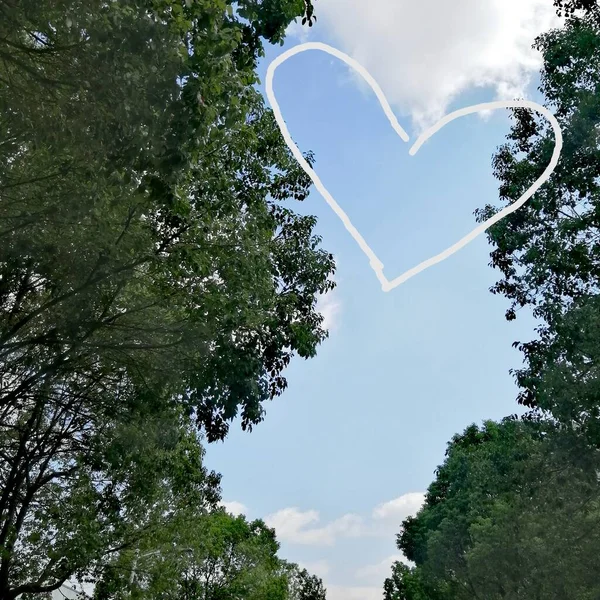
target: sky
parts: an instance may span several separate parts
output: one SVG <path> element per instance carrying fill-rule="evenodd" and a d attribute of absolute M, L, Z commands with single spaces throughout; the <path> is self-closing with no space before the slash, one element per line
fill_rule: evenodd
<path fill-rule="evenodd" d="M 337 288 L 319 301 L 330 334 L 313 360 L 294 359 L 287 373 L 289 390 L 266 406 L 266 420 L 247 434 L 236 423 L 225 442 L 208 445 L 206 464 L 221 473 L 224 502 L 231 512 L 263 519 L 276 530 L 283 558 L 297 562 L 323 578 L 330 600 L 381 600 L 383 583 L 393 561 L 402 559 L 394 543 L 401 521 L 418 510 L 451 437 L 473 423 L 521 412 L 515 401 L 517 390 L 509 370 L 521 366 L 521 355 L 510 344 L 534 338 L 532 315 L 520 310 L 517 320 L 509 323 L 503 317 L 509 301 L 488 291 L 500 275 L 489 266 L 490 247 L 483 235 L 452 256 L 385 294 L 363 253 L 313 185 L 309 198 L 294 207 L 299 213 L 316 215 L 323 247 L 335 255 Z M 498 181 L 493 178 L 491 158 L 510 128 L 507 109 L 456 119 L 430 138 L 415 157 L 407 155 L 409 146 L 394 133 L 373 92 L 345 65 L 325 52 L 309 51 L 289 59 L 275 72 L 274 89 L 290 133 L 302 151 L 313 150 L 319 177 L 384 264 L 388 280 L 446 248 L 475 227 L 474 209 L 498 202 Z M 542 102 L 537 88 L 541 57 L 531 46 L 537 34 L 559 24 L 549 0 L 368 0 L 315 0 L 316 24 L 312 29 L 292 23 L 284 47 L 270 47 L 259 68 L 263 83 L 268 64 L 280 53 L 305 40 L 330 44 L 359 61 L 379 83 L 399 120 L 412 139 L 449 111 L 482 102 L 520 98 Z"/>

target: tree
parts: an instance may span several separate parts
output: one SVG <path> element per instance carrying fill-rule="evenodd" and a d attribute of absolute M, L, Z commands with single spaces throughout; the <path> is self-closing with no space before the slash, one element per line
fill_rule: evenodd
<path fill-rule="evenodd" d="M 273 530 L 267 527 L 261 520 L 249 521 L 243 516 L 233 516 L 222 510 L 199 514 L 193 506 L 185 509 L 165 528 L 136 553 L 125 551 L 106 570 L 96 589 L 95 600 L 145 598 L 143 599 L 229 600 L 325 600 L 325 592 L 321 581 L 295 565 L 282 560 L 276 555 L 279 547 Z"/>
<path fill-rule="evenodd" d="M 438 597 L 434 595 L 435 591 L 430 588 L 426 592 L 423 584 L 420 580 L 420 571 L 414 567 L 410 567 L 399 561 L 395 561 L 392 566 L 392 575 L 384 581 L 384 600 L 434 600 Z"/>
<path fill-rule="evenodd" d="M 565 27 L 540 36 L 536 43 L 544 58 L 540 89 L 544 93 L 547 105 L 555 114 L 560 123 L 564 139 L 563 151 L 558 166 L 549 180 L 524 206 L 490 228 L 488 237 L 494 246 L 491 264 L 502 272 L 503 278 L 491 290 L 504 295 L 513 302 L 506 315 L 509 320 L 514 319 L 519 308 L 531 305 L 535 317 L 540 318 L 539 339 L 518 345 L 525 354 L 526 368 L 515 373 L 522 389 L 518 402 L 529 407 L 538 406 L 541 400 L 535 382 L 539 380 L 551 353 L 558 350 L 555 343 L 556 330 L 568 310 L 600 291 L 600 128 L 600 26 L 590 18 L 575 18 L 568 21 Z M 554 142 L 550 127 L 525 109 L 517 109 L 514 114 L 515 123 L 509 136 L 509 143 L 501 147 L 494 159 L 495 172 L 500 181 L 500 196 L 507 204 L 517 198 L 541 173 L 547 164 Z M 488 205 L 484 210 L 478 211 L 478 220 L 484 220 L 496 211 Z"/>
<path fill-rule="evenodd" d="M 304 199 L 310 181 L 293 159 L 259 93 L 254 89 L 256 60 L 262 51 L 260 33 L 280 41 L 289 18 L 299 10 L 298 2 L 239 3 L 238 14 L 255 25 L 250 26 L 215 0 L 211 3 L 146 0 L 105 3 L 99 0 L 81 7 L 71 2 L 30 2 L 5 5 L 3 24 L 4 85 L 0 105 L 8 142 L 3 144 L 0 217 L 5 224 L 1 254 L 3 320 L 0 327 L 4 371 L 15 383 L 4 402 L 30 389 L 41 378 L 75 372 L 88 379 L 103 370 L 142 380 L 142 386 L 162 389 L 188 403 L 211 440 L 221 439 L 239 409 L 245 429 L 262 420 L 262 401 L 280 394 L 287 384 L 281 373 L 294 352 L 310 358 L 325 335 L 315 306 L 317 295 L 332 288 L 333 258 L 318 247 L 320 239 L 312 234 L 315 218 L 298 216 L 278 202 L 287 198 Z"/>
<path fill-rule="evenodd" d="M 449 443 L 445 462 L 437 469 L 435 481 L 429 486 L 424 506 L 417 516 L 404 520 L 398 539 L 398 546 L 416 567 L 395 566 L 393 574 L 385 585 L 389 600 L 449 599 L 454 600 L 543 598 L 564 599 L 596 598 L 600 590 L 595 574 L 598 568 L 600 509 L 597 473 L 598 455 L 592 457 L 573 436 L 557 432 L 547 423 L 535 419 L 523 420 L 508 418 L 499 423 L 486 422 L 482 428 L 472 425 Z"/>
<path fill-rule="evenodd" d="M 600 295 L 579 298 L 568 311 L 554 322 L 551 332 L 543 335 L 544 352 L 535 369 L 524 370 L 520 375 L 521 382 L 526 388 L 535 390 L 536 405 L 539 409 L 550 413 L 555 421 L 563 429 L 578 432 L 594 452 L 600 449 Z"/>
<path fill-rule="evenodd" d="M 318 295 L 332 288 L 333 259 L 313 233 L 315 218 L 296 215 L 283 201 L 305 199 L 310 182 L 284 144 L 275 122 L 254 86 L 263 40 L 281 42 L 286 25 L 304 10 L 303 0 L 243 0 L 234 6 L 222 0 L 40 0 L 1 0 L 0 5 L 0 368 L 0 597 L 50 591 L 73 574 L 87 572 L 122 545 L 130 547 L 177 489 L 201 500 L 214 495 L 215 479 L 201 468 L 201 450 L 191 418 L 211 441 L 223 438 L 236 415 L 247 430 L 264 418 L 263 402 L 280 394 L 287 384 L 281 373 L 294 354 L 311 358 L 326 334 L 315 306 Z M 128 448 L 130 434 L 140 444 Z"/>
<path fill-rule="evenodd" d="M 574 17 L 578 10 L 593 17 L 600 22 L 600 5 L 597 0 L 554 0 L 554 4 L 557 9 L 558 16 Z"/>
<path fill-rule="evenodd" d="M 315 575 L 311 575 L 306 569 L 301 569 L 296 564 L 290 563 L 287 569 L 288 587 L 288 600 L 326 600 L 326 590 L 321 579 Z"/>
<path fill-rule="evenodd" d="M 98 406 L 94 414 L 84 409 L 69 413 L 66 409 L 26 420 L 30 435 L 25 444 L 16 427 L 0 439 L 3 455 L 11 457 L 14 467 L 2 483 L 2 554 L 0 558 L 3 598 L 14 598 L 21 594 L 37 594 L 55 589 L 72 576 L 83 582 L 92 580 L 116 551 L 134 547 L 163 529 L 169 522 L 175 509 L 183 504 L 193 503 L 199 512 L 214 509 L 220 497 L 219 476 L 206 470 L 201 461 L 204 453 L 194 430 L 183 415 L 165 413 L 159 418 L 142 403 L 135 411 L 108 420 Z"/>
<path fill-rule="evenodd" d="M 226 598 L 251 598 L 268 597 L 267 591 L 278 589 L 279 593 L 270 597 L 284 599 L 285 583 L 278 571 L 277 545 L 272 531 L 268 530 L 261 521 L 247 522 L 243 516 L 234 517 L 221 510 L 203 515 L 192 508 L 182 511 L 174 520 L 172 526 L 160 531 L 160 535 L 150 540 L 151 545 L 139 547 L 139 559 L 131 552 L 123 553 L 118 567 L 106 571 L 106 576 L 96 590 L 95 598 L 158 598 L 222 600 Z"/>

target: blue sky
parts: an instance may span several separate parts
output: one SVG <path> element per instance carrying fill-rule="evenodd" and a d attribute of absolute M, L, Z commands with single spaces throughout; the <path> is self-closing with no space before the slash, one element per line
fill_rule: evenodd
<path fill-rule="evenodd" d="M 264 518 L 276 528 L 284 557 L 305 565 L 325 578 L 331 600 L 378 600 L 389 563 L 398 555 L 394 541 L 401 520 L 417 510 L 436 466 L 442 462 L 447 441 L 471 423 L 518 412 L 516 389 L 508 369 L 520 366 L 522 356 L 511 347 L 512 341 L 532 339 L 534 321 L 522 311 L 512 324 L 503 319 L 507 301 L 487 291 L 499 276 L 488 266 L 490 249 L 483 235 L 443 262 L 428 269 L 388 293 L 383 292 L 364 254 L 315 188 L 297 211 L 316 215 L 324 247 L 336 255 L 338 288 L 321 303 L 331 334 L 312 360 L 296 359 L 288 370 L 289 391 L 268 405 L 266 419 L 250 434 L 235 426 L 224 443 L 208 446 L 207 465 L 223 474 L 223 495 L 232 511 L 242 511 L 250 518 Z M 452 122 L 430 139 L 414 158 L 391 128 L 372 91 L 359 84 L 346 66 L 327 54 L 311 50 L 292 58 L 276 70 L 274 88 L 289 129 L 300 149 L 315 151 L 315 170 L 385 266 L 389 280 L 456 241 L 475 227 L 474 209 L 497 201 L 497 182 L 492 175 L 491 156 L 509 130 L 508 111 L 497 111 L 486 119 L 474 114 Z M 327 42 L 361 61 L 377 79 L 413 141 L 423 126 L 445 113 L 472 104 L 523 95 L 540 102 L 536 89 L 537 58 L 527 50 L 536 34 L 548 27 L 550 17 L 540 9 L 540 0 L 528 0 L 520 12 L 513 0 L 489 4 L 514 12 L 499 24 L 493 9 L 441 36 L 425 33 L 421 47 L 393 41 L 400 35 L 377 15 L 361 14 L 363 3 L 347 0 L 343 11 L 338 0 L 320 0 L 316 4 L 319 21 L 309 36 L 296 25 L 284 47 L 270 48 L 260 68 L 263 80 L 269 62 L 279 53 L 304 40 Z M 424 72 L 432 75 L 403 88 L 397 79 Z M 480 33 L 501 26 L 505 47 Z M 378 0 L 374 3 L 394 11 L 401 2 Z M 424 27 L 423 13 L 412 14 L 417 27 Z M 460 3 L 477 11 L 471 0 Z M 459 83 L 449 86 L 448 73 Z"/>

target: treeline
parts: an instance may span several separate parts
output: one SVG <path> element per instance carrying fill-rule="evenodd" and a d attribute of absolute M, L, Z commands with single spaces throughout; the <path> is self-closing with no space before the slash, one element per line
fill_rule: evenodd
<path fill-rule="evenodd" d="M 294 213 L 293 204 L 306 198 L 310 182 L 287 148 L 257 89 L 256 67 L 265 43 L 281 43 L 286 26 L 298 15 L 313 19 L 312 4 L 297 0 L 0 0 L 0 543 L 0 599 L 41 598 L 71 580 L 95 583 L 95 599 L 324 600 L 322 581 L 278 557 L 278 542 L 263 522 L 230 516 L 220 507 L 220 477 L 203 466 L 203 443 L 223 439 L 234 417 L 248 430 L 263 419 L 265 404 L 287 387 L 282 372 L 293 356 L 312 357 L 326 334 L 315 306 L 318 295 L 332 289 L 334 262 L 313 232 L 316 219 Z"/>
<path fill-rule="evenodd" d="M 518 401 L 526 410 L 525 416 L 470 426 L 448 444 L 445 460 L 437 469 L 419 514 L 403 522 L 396 543 L 409 562 L 394 564 L 391 575 L 384 583 L 384 600 L 593 600 L 600 597 L 600 8 L 596 0 L 557 1 L 556 5 L 567 18 L 565 27 L 541 35 L 534 44 L 544 57 L 540 88 L 548 108 L 556 115 L 564 135 L 564 147 L 558 166 L 548 182 L 524 206 L 489 229 L 488 236 L 492 244 L 491 265 L 502 273 L 502 279 L 490 290 L 512 301 L 505 318 L 515 319 L 520 308 L 528 307 L 540 322 L 535 341 L 514 344 L 523 351 L 524 367 L 513 372 L 520 389 Z M 493 162 L 504 206 L 519 197 L 547 167 L 555 143 L 549 123 L 529 110 L 514 110 L 514 122 L 506 144 L 499 148 Z M 498 208 L 488 206 L 476 213 L 480 222 L 490 217 Z"/>

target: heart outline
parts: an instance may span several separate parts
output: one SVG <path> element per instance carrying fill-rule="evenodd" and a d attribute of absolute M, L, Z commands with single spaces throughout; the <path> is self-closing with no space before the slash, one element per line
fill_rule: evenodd
<path fill-rule="evenodd" d="M 534 102 L 524 100 L 518 101 L 496 101 L 472 105 L 449 113 L 420 135 L 409 150 L 409 155 L 414 156 L 422 145 L 434 134 L 450 122 L 463 116 L 484 110 L 495 110 L 499 108 L 529 108 L 545 116 L 553 128 L 555 139 L 553 154 L 545 170 L 527 190 L 515 201 L 476 227 L 469 233 L 441 252 L 427 259 L 390 281 L 383 274 L 384 265 L 369 246 L 346 214 L 321 181 L 317 174 L 308 163 L 292 139 L 284 120 L 273 90 L 273 81 L 275 70 L 288 59 L 295 55 L 308 50 L 321 50 L 343 61 L 359 73 L 375 93 L 392 127 L 404 142 L 408 142 L 410 138 L 406 132 L 400 125 L 379 85 L 363 66 L 346 54 L 331 46 L 320 42 L 308 42 L 297 45 L 278 56 L 269 64 L 266 77 L 266 93 L 277 123 L 287 145 L 296 159 L 310 178 L 315 186 L 352 236 L 369 260 L 371 266 L 381 284 L 383 292 L 388 292 L 422 271 L 444 260 L 465 246 L 494 224 L 509 214 L 517 210 L 549 179 L 559 160 L 563 144 L 562 133 L 558 122 L 552 113 L 542 106 Z"/>

